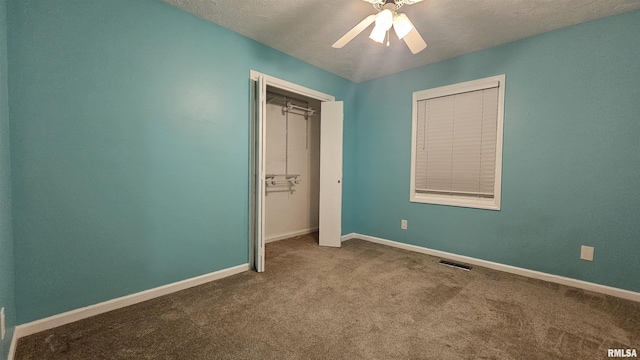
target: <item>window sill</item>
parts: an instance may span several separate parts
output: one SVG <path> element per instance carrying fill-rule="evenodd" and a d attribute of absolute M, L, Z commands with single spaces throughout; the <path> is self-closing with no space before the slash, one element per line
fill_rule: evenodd
<path fill-rule="evenodd" d="M 500 211 L 500 203 L 499 199 L 478 199 L 458 197 L 443 195 L 433 195 L 415 194 L 415 193 L 410 196 L 410 202 L 419 203 L 462 207 Z"/>

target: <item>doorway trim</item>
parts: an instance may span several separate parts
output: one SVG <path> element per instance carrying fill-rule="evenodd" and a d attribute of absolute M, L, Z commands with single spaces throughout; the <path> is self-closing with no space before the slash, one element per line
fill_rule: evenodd
<path fill-rule="evenodd" d="M 249 255 L 249 263 L 255 270 L 256 258 L 255 252 L 257 237 L 257 232 L 256 227 L 258 223 L 258 219 L 256 219 L 257 193 L 257 177 L 256 170 L 257 154 L 256 150 L 259 143 L 256 132 L 258 113 L 256 106 L 258 98 L 256 92 L 256 84 L 261 78 L 264 83 L 267 86 L 289 91 L 303 96 L 324 102 L 331 101 L 335 101 L 335 96 L 327 94 L 284 80 L 250 69 L 250 110 L 249 149 L 250 153 L 249 170 L 250 179 L 249 184 L 249 224 L 248 233 Z"/>
<path fill-rule="evenodd" d="M 277 87 L 281 89 L 286 90 L 318 100 L 323 101 L 335 101 L 335 97 L 331 95 L 327 94 L 302 86 L 274 77 L 252 70 L 250 70 L 250 80 L 257 81 L 260 76 L 264 76 L 263 77 L 267 86 Z"/>

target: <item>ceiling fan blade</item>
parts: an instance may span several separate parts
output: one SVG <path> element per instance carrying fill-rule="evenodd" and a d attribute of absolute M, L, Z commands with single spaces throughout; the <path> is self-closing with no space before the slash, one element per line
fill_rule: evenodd
<path fill-rule="evenodd" d="M 427 47 L 426 43 L 418 32 L 414 27 L 403 39 L 413 54 L 416 54 L 423 50 Z"/>
<path fill-rule="evenodd" d="M 376 20 L 376 14 L 367 17 L 358 24 L 332 45 L 333 48 L 341 48 L 348 43 L 354 38 L 371 24 Z"/>

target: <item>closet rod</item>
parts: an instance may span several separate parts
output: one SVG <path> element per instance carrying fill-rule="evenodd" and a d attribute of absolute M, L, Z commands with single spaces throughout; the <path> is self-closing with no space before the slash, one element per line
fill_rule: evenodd
<path fill-rule="evenodd" d="M 312 115 L 314 114 L 316 110 L 312 108 L 305 108 L 300 106 L 294 105 L 291 103 L 289 102 L 285 105 L 290 109 L 295 109 L 302 110 L 308 112 L 312 113 L 310 114 Z"/>
<path fill-rule="evenodd" d="M 298 177 L 302 176 L 299 174 L 267 174 L 266 173 L 265 178 L 283 177 L 288 178 L 286 179 Z"/>
<path fill-rule="evenodd" d="M 269 95 L 274 96 L 274 97 L 284 101 L 286 99 L 304 103 L 308 104 L 310 102 L 307 100 L 299 99 L 294 97 L 282 95 L 280 94 L 268 91 L 267 90 L 267 95 Z"/>

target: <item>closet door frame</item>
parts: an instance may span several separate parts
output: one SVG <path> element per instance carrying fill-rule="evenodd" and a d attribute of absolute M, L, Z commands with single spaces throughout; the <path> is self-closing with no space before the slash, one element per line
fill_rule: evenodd
<path fill-rule="evenodd" d="M 250 74 L 250 151 L 249 212 L 249 238 L 250 262 L 258 273 L 265 271 L 264 248 L 265 241 L 264 216 L 264 206 L 265 186 L 261 186 L 265 182 L 264 163 L 264 153 L 265 145 L 264 128 L 266 96 L 266 86 L 272 87 L 288 91 L 324 102 L 332 102 L 336 100 L 334 96 L 311 89 L 280 79 L 252 70 Z"/>

